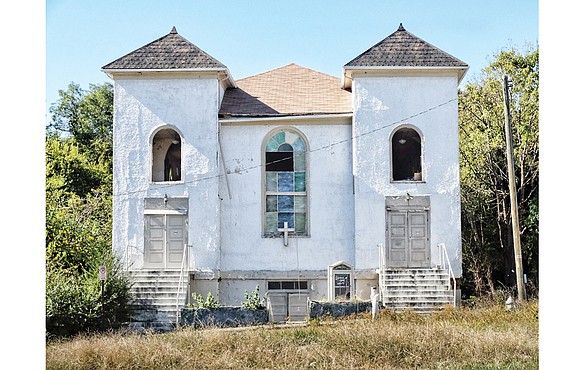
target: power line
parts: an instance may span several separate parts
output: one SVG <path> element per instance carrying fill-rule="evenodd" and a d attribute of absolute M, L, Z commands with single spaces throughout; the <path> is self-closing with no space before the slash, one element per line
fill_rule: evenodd
<path fill-rule="evenodd" d="M 457 98 L 454 98 L 447 101 L 401 119 L 360 134 L 352 136 L 349 138 L 333 142 L 314 149 L 309 149 L 308 154 L 319 151 L 328 149 L 334 146 L 351 142 L 356 139 L 378 132 L 430 112 L 457 100 Z M 259 164 L 242 169 L 237 173 L 241 175 L 245 172 L 261 168 L 264 166 L 277 163 L 287 159 L 281 159 L 261 164 Z M 228 174 L 219 174 L 206 177 L 204 177 L 184 182 L 182 184 L 191 184 L 222 177 Z M 151 189 L 147 188 L 147 189 L 136 190 L 119 193 L 113 193 L 113 197 L 125 196 L 146 192 Z M 167 188 L 175 186 L 175 183 L 156 186 L 156 190 Z"/>

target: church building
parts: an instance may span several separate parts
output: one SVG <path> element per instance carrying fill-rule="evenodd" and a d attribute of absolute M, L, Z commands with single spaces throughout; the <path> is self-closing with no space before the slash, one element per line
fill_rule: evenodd
<path fill-rule="evenodd" d="M 226 66 L 183 37 L 175 30 L 101 67 L 114 83 L 113 248 L 134 280 L 136 301 L 143 304 L 143 321 L 172 321 L 194 293 L 215 296 L 222 305 L 241 305 L 245 293 L 258 287 L 261 295 L 266 293 L 272 321 L 304 320 L 309 300 L 368 300 L 373 286 L 378 287 L 383 306 L 394 308 L 431 309 L 454 303 L 459 297 L 459 283 L 462 275 L 460 209 L 457 86 L 469 68 L 467 64 L 407 31 L 401 24 L 394 32 L 365 51 L 353 50 L 354 59 L 344 64 L 340 78 L 294 64 L 235 80 Z M 420 280 L 430 281 L 421 287 L 412 284 Z"/>

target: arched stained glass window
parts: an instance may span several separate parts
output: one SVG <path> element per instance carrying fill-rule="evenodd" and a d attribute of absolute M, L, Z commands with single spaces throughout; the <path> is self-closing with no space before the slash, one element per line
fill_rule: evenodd
<path fill-rule="evenodd" d="M 308 229 L 307 184 L 307 172 L 306 143 L 301 134 L 292 130 L 282 130 L 273 134 L 266 142 L 264 158 L 265 180 L 265 225 L 264 236 L 279 236 L 283 234 L 286 221 L 289 233 L 295 235 L 307 235 Z"/>

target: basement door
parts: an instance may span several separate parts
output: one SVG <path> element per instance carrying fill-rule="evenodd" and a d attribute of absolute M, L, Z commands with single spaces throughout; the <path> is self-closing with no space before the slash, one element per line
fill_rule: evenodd
<path fill-rule="evenodd" d="M 308 290 L 308 285 L 307 281 L 302 280 L 300 281 L 268 281 L 267 285 L 268 289 L 267 291 L 271 320 L 273 322 L 301 321 L 306 320 L 308 299 L 309 295 L 306 291 Z"/>
<path fill-rule="evenodd" d="M 186 223 L 186 215 L 164 214 L 145 214 L 145 232 L 144 267 L 150 269 L 181 269 L 184 247 L 187 242 Z"/>
<path fill-rule="evenodd" d="M 306 321 L 308 300 L 308 294 L 302 293 L 280 293 L 276 292 L 276 293 L 269 295 L 270 306 L 271 322 L 278 323 L 289 321 Z"/>
<path fill-rule="evenodd" d="M 386 202 L 386 238 L 387 266 L 397 268 L 421 268 L 430 267 L 430 232 L 429 205 L 430 201 L 428 196 L 412 196 L 408 195 L 399 197 L 387 197 Z"/>

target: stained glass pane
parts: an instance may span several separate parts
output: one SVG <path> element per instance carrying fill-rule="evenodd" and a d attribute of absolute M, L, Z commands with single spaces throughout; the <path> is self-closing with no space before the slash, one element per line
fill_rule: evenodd
<path fill-rule="evenodd" d="M 266 152 L 276 152 L 278 147 L 280 143 L 277 142 L 274 137 L 270 139 L 266 147 Z"/>
<path fill-rule="evenodd" d="M 269 212 L 276 212 L 277 210 L 277 196 L 273 195 L 266 197 L 266 211 Z"/>
<path fill-rule="evenodd" d="M 279 214 L 278 212 L 278 228 L 283 228 L 284 226 L 284 222 L 288 222 L 288 227 L 290 228 L 294 228 L 294 214 L 292 213 L 284 213 L 280 212 Z"/>
<path fill-rule="evenodd" d="M 281 212 L 294 212 L 294 196 L 286 195 L 281 195 L 279 196 L 278 197 L 278 211 Z"/>
<path fill-rule="evenodd" d="M 269 191 L 277 191 L 278 187 L 277 182 L 277 172 L 266 172 L 266 190 Z"/>
<path fill-rule="evenodd" d="M 292 144 L 294 148 L 295 151 L 305 151 L 305 144 L 301 137 L 297 137 L 295 141 Z"/>
<path fill-rule="evenodd" d="M 294 171 L 301 172 L 307 171 L 306 170 L 306 153 L 304 152 L 294 152 Z"/>
<path fill-rule="evenodd" d="M 278 175 L 278 191 L 283 192 L 293 192 L 294 190 L 294 177 L 292 172 L 279 172 Z"/>
<path fill-rule="evenodd" d="M 295 133 L 291 132 L 286 132 L 285 135 L 285 141 L 288 143 L 293 145 L 293 144 L 299 136 Z"/>
<path fill-rule="evenodd" d="M 276 212 L 267 212 L 266 215 L 266 233 L 270 233 L 270 234 L 274 233 L 278 233 L 277 229 L 278 223 L 278 213 Z"/>
<path fill-rule="evenodd" d="M 306 191 L 305 174 L 305 172 L 297 172 L 293 175 L 295 175 L 295 183 L 294 181 L 295 187 L 295 191 L 298 192 L 302 192 Z"/>
<path fill-rule="evenodd" d="M 304 213 L 296 213 L 295 216 L 295 232 L 298 233 L 302 233 L 306 232 L 306 214 Z"/>
<path fill-rule="evenodd" d="M 273 139 L 277 141 L 279 147 L 279 145 L 286 142 L 285 137 L 285 132 L 282 131 L 273 136 Z"/>
<path fill-rule="evenodd" d="M 290 144 L 284 143 L 285 144 L 281 144 L 278 148 L 278 152 L 293 152 L 294 150 L 292 146 Z"/>
<path fill-rule="evenodd" d="M 295 212 L 306 212 L 306 196 L 294 196 L 294 208 Z"/>

